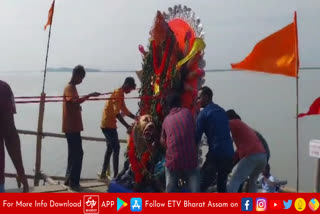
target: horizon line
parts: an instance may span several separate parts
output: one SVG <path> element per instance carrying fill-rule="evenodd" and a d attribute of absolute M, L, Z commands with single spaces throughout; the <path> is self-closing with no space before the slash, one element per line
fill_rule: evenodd
<path fill-rule="evenodd" d="M 223 68 L 219 69 L 221 68 L 217 69 L 203 69 L 207 72 L 223 72 L 237 70 L 241 70 L 245 71 L 247 70 L 241 69 Z M 97 73 L 102 72 L 100 73 L 107 72 L 135 72 L 140 70 L 101 70 L 97 68 L 88 68 L 90 67 L 86 68 L 90 70 L 90 69 L 99 70 Z M 1 73 L 18 72 L 43 72 L 43 70 L 38 71 L 34 70 L 0 70 Z M 298 69 L 303 70 L 316 70 L 320 69 L 320 67 L 301 67 Z M 64 68 L 71 69 L 73 68 L 63 67 L 59 67 L 55 68 L 50 68 L 53 69 L 59 69 Z M 59 72 L 58 70 L 57 73 Z"/>

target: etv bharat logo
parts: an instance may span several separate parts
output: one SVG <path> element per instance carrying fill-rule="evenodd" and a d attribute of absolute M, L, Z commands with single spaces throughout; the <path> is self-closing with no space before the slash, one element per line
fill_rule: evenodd
<path fill-rule="evenodd" d="M 99 195 L 85 195 L 83 199 L 84 206 L 84 214 L 99 214 Z"/>

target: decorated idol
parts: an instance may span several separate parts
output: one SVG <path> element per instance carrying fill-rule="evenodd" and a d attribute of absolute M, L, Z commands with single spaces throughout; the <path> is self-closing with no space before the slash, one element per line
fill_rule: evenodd
<path fill-rule="evenodd" d="M 117 178 L 110 183 L 109 191 L 118 192 L 161 192 L 165 190 L 164 162 L 164 156 L 165 152 L 160 143 L 161 126 L 164 119 L 168 112 L 163 99 L 166 95 L 174 91 L 180 93 L 183 107 L 189 108 L 195 115 L 197 111 L 196 99 L 198 90 L 203 83 L 205 74 L 204 69 L 205 65 L 204 54 L 205 44 L 203 38 L 204 36 L 203 29 L 200 19 L 196 17 L 194 12 L 186 6 L 177 5 L 165 12 L 157 12 L 152 29 L 150 31 L 149 45 L 146 49 L 140 44 L 138 49 L 142 55 L 143 60 L 142 65 L 142 70 L 137 73 L 141 82 L 141 86 L 139 93 L 141 99 L 139 103 L 139 117 L 128 140 L 128 148 L 126 156 L 126 160 L 124 168 Z"/>

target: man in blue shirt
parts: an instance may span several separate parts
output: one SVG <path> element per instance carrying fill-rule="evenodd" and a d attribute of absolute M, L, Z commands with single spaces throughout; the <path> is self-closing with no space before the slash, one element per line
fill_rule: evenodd
<path fill-rule="evenodd" d="M 228 118 L 224 109 L 212 101 L 213 93 L 210 88 L 205 86 L 200 89 L 198 96 L 198 101 L 203 109 L 199 114 L 197 118 L 196 127 L 196 141 L 200 143 L 203 133 L 207 136 L 207 140 L 209 148 L 208 152 L 206 155 L 206 159 L 201 169 L 201 174 L 200 185 L 201 191 L 206 191 L 209 186 L 217 179 L 217 188 L 218 192 L 226 192 L 226 186 L 228 175 L 232 169 L 232 163 L 234 151 L 230 131 Z"/>

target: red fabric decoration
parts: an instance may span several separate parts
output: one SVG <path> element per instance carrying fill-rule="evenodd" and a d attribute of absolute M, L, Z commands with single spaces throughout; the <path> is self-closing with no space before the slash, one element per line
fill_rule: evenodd
<path fill-rule="evenodd" d="M 128 156 L 132 171 L 133 171 L 136 183 L 141 183 L 145 175 L 144 172 L 146 170 L 147 163 L 149 162 L 151 155 L 151 151 L 150 153 L 149 149 L 142 154 L 141 160 L 138 160 L 137 155 L 136 157 L 135 145 L 133 139 L 133 132 L 132 132 L 129 137 L 129 143 L 128 148 L 129 146 Z"/>
<path fill-rule="evenodd" d="M 182 102 L 182 106 L 191 109 L 194 114 L 196 113 L 196 109 L 195 102 L 197 98 L 197 92 L 198 94 L 197 88 L 200 80 L 205 74 L 203 70 L 198 68 L 190 73 L 189 74 L 186 81 L 184 83 L 187 88 L 185 92 L 182 94 L 181 98 Z M 192 92 L 191 90 L 192 88 Z"/>
<path fill-rule="evenodd" d="M 154 39 L 152 42 L 153 60 L 155 74 L 158 76 L 160 76 L 164 69 L 165 64 L 167 60 L 171 43 L 171 39 L 170 36 L 167 40 L 166 45 L 162 59 L 161 64 L 158 68 L 158 64 L 157 49 Z"/>
<path fill-rule="evenodd" d="M 306 113 L 300 113 L 298 116 L 298 117 L 302 117 L 311 115 L 315 115 L 320 114 L 320 97 L 316 99 L 311 105 L 308 112 Z"/>
<path fill-rule="evenodd" d="M 190 47 L 192 47 L 195 38 L 195 34 L 193 29 L 188 23 L 181 19 L 177 18 L 172 20 L 168 23 L 171 29 L 174 33 L 177 41 L 179 45 L 179 47 L 183 52 L 185 49 L 185 36 L 187 32 L 191 32 L 190 43 Z"/>
<path fill-rule="evenodd" d="M 163 119 L 163 115 L 162 106 L 160 103 L 160 102 L 157 104 L 156 111 L 158 115 L 161 120 Z"/>

